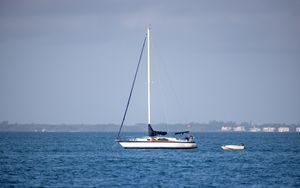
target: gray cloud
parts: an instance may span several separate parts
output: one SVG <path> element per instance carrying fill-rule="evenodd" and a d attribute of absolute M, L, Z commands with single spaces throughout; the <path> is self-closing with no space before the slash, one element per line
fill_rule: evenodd
<path fill-rule="evenodd" d="M 21 122 L 74 123 L 118 123 L 122 114 L 145 30 L 148 25 L 152 23 L 153 43 L 153 67 L 154 91 L 153 111 L 156 122 L 164 121 L 161 114 L 169 114 L 169 121 L 176 122 L 227 120 L 263 122 L 299 122 L 300 88 L 298 83 L 300 72 L 299 58 L 300 46 L 300 2 L 290 0 L 283 1 L 125 1 L 0 1 L 0 86 L 1 90 L 0 103 L 0 119 Z M 145 66 L 141 71 L 128 122 L 133 123 L 145 121 Z M 165 107 L 166 112 L 162 112 L 158 91 L 159 87 L 166 92 Z M 172 79 L 174 89 L 166 89 L 171 85 L 159 86 L 168 80 L 166 73 Z M 176 106 L 179 97 L 183 107 Z M 172 95 L 173 91 L 177 93 L 177 98 Z M 163 72 L 163 76 L 159 77 L 159 72 Z"/>

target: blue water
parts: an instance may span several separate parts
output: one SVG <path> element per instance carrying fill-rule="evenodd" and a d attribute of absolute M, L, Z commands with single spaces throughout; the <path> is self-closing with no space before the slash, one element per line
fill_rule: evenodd
<path fill-rule="evenodd" d="M 192 150 L 125 150 L 114 142 L 115 134 L 109 133 L 0 133 L 0 187 L 104 187 L 300 187 L 300 134 L 294 133 L 195 133 L 199 148 Z M 243 151 L 228 151 L 220 149 L 222 144 L 238 144 L 245 143 L 247 148 Z"/>

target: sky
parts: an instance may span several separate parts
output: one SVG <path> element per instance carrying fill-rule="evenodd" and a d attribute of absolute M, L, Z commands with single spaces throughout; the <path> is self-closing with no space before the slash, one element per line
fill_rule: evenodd
<path fill-rule="evenodd" d="M 147 27 L 151 24 L 152 90 L 152 123 L 182 123 L 197 122 L 204 123 L 212 120 L 261 123 L 300 123 L 300 0 L 247 0 L 243 1 L 235 0 L 221 1 L 211 0 L 203 1 L 199 0 L 179 1 L 109 0 L 96 1 L 64 0 L 58 1 L 38 0 L 32 1 L 0 0 L 0 121 L 23 123 L 77 124 L 120 123 L 122 118 Z M 147 123 L 147 94 L 146 53 L 144 53 L 127 118 L 125 124 Z"/>

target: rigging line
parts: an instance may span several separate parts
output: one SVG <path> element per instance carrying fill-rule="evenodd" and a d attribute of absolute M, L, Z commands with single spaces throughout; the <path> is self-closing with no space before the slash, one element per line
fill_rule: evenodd
<path fill-rule="evenodd" d="M 132 94 L 136 79 L 139 68 L 143 53 L 147 37 L 147 34 L 143 42 L 142 49 L 140 54 L 139 59 L 135 73 L 135 74 L 132 85 L 129 96 L 126 107 L 125 112 L 123 117 L 122 122 L 119 129 L 117 139 L 119 139 L 121 130 L 123 126 L 126 116 L 130 102 Z"/>
<path fill-rule="evenodd" d="M 157 66 L 153 66 L 153 70 L 156 75 L 158 75 L 157 84 L 158 92 L 160 95 L 158 96 L 159 100 L 159 105 L 163 107 L 161 108 L 159 108 L 161 113 L 161 109 L 162 111 L 161 115 L 162 113 L 161 123 L 165 124 L 166 126 L 167 132 L 169 132 L 169 127 L 168 125 L 169 121 L 168 116 L 166 112 L 167 112 L 167 110 L 166 106 L 167 106 L 165 101 L 167 101 L 166 93 L 163 86 L 163 73 L 162 73 L 158 63 Z M 154 49 L 156 49 L 155 42 L 155 40 L 153 40 L 152 45 Z M 155 59 L 155 56 L 154 57 Z M 160 59 L 161 61 L 161 58 Z M 159 62 L 159 59 L 158 60 Z"/>
<path fill-rule="evenodd" d="M 183 116 L 184 121 L 187 121 L 188 119 L 185 113 L 181 113 L 184 112 L 186 110 L 182 102 L 182 98 L 179 96 L 178 95 L 178 91 L 177 93 L 171 78 L 170 73 L 168 70 L 171 70 L 166 68 L 170 66 L 168 66 L 168 61 L 166 61 L 164 57 L 160 54 L 162 53 L 157 53 L 157 54 L 161 60 L 162 63 L 159 63 L 162 65 L 162 69 L 163 73 L 162 75 L 164 75 L 166 79 L 165 78 L 165 83 L 162 84 L 166 84 L 164 85 L 169 86 L 169 88 L 165 88 L 164 91 L 165 93 L 170 92 L 172 93 L 175 98 L 176 109 L 181 109 L 177 112 L 180 113 L 182 117 Z M 155 45 L 153 41 L 153 46 L 155 49 Z M 188 122 L 184 122 L 183 124 L 190 123 Z"/>

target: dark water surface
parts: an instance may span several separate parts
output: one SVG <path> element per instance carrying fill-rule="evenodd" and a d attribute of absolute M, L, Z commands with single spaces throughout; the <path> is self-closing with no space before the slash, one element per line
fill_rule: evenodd
<path fill-rule="evenodd" d="M 195 133 L 198 149 L 188 150 L 125 150 L 114 142 L 115 134 L 109 133 L 0 133 L 0 187 L 132 187 L 300 187 L 300 134 L 294 133 Z M 221 144 L 238 144 L 245 143 L 247 148 L 243 151 L 226 151 L 221 149 Z M 142 135 L 135 132 L 134 136 Z"/>

